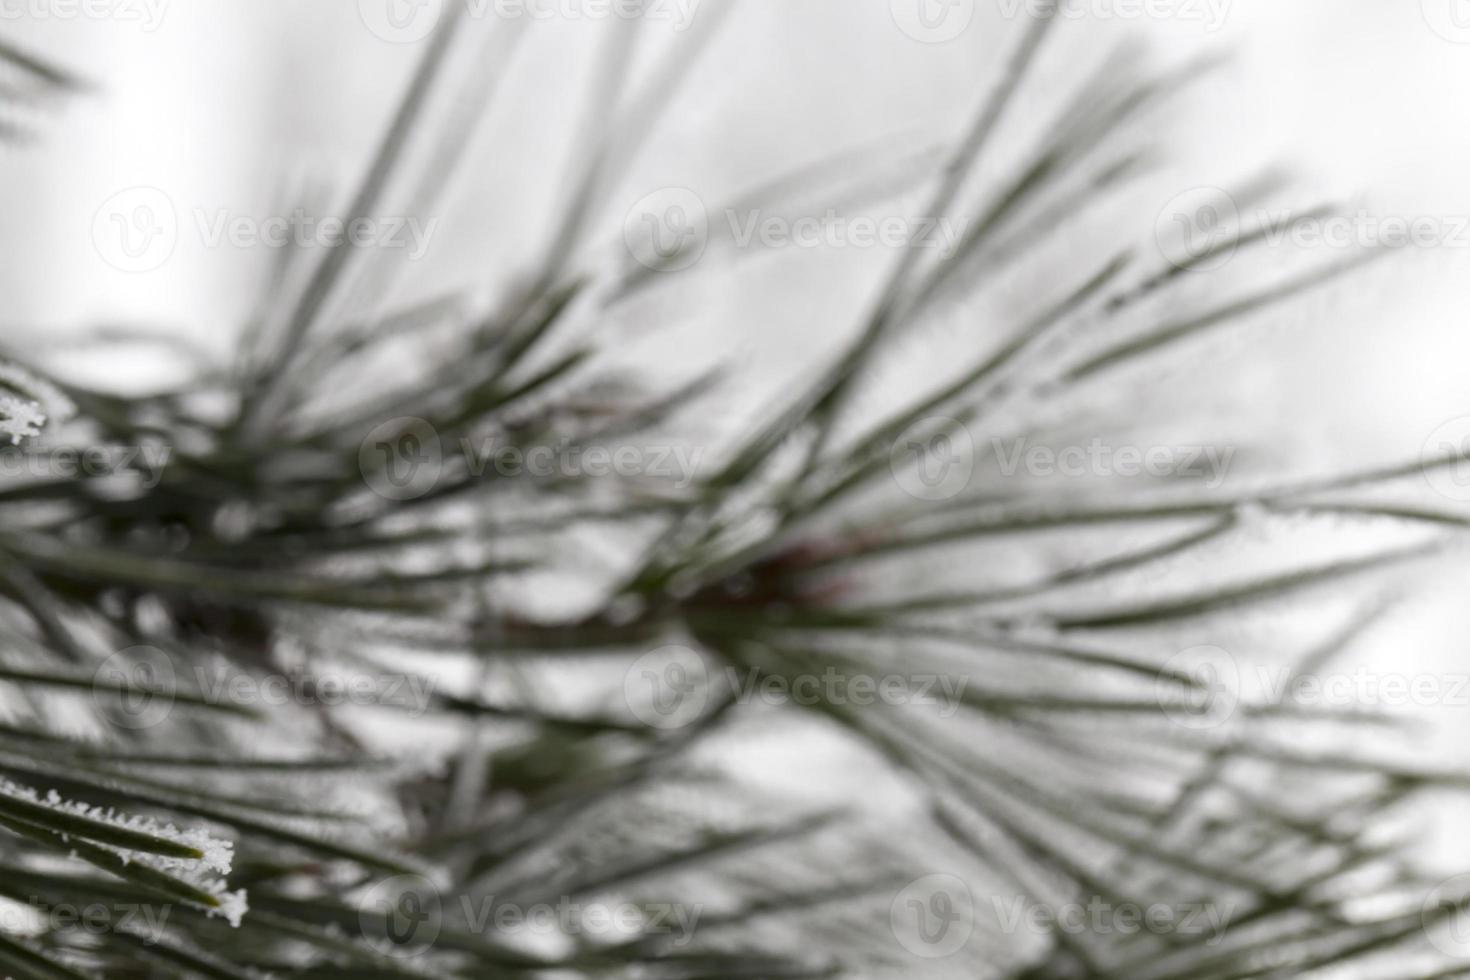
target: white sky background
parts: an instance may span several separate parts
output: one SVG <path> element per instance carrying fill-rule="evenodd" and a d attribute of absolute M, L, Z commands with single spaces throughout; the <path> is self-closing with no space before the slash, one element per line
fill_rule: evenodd
<path fill-rule="evenodd" d="M 363 29 L 351 0 L 304 4 L 280 0 L 173 0 L 151 34 L 132 23 L 59 19 L 0 22 L 0 28 L 100 80 L 104 90 L 49 122 L 37 148 L 3 156 L 8 261 L 0 272 L 7 321 L 62 332 L 87 323 L 145 320 L 194 333 L 224 351 L 256 284 L 239 272 L 262 257 L 205 249 L 187 236 L 166 268 L 142 276 L 119 273 L 99 260 L 88 233 L 95 210 L 116 190 L 137 184 L 163 187 L 187 210 L 193 201 L 259 215 L 308 177 L 340 194 L 368 151 L 417 48 L 386 45 Z M 1096 34 L 1099 44 L 1125 30 L 1153 31 L 1167 52 L 1200 45 L 1230 46 L 1238 53 L 1230 87 L 1211 88 L 1211 105 L 1173 148 L 1198 157 L 1199 184 L 1223 182 L 1274 156 L 1289 160 L 1325 191 L 1360 192 L 1378 213 L 1409 216 L 1470 216 L 1470 44 L 1452 44 L 1431 30 L 1419 0 L 1232 0 L 1223 29 L 1211 35 L 1191 21 L 1070 24 L 1072 36 Z M 1013 26 L 981 14 L 967 34 L 945 45 L 919 45 L 895 31 L 885 3 L 844 0 L 749 0 L 696 86 L 662 130 L 641 179 L 739 188 L 798 161 L 914 124 L 943 135 L 973 105 L 978 59 L 992 56 Z M 1453 356 L 1468 351 L 1460 325 L 1470 248 L 1429 256 L 1424 276 L 1380 298 L 1381 311 L 1353 310 L 1365 324 L 1333 324 L 1302 340 L 1301 381 L 1282 393 L 1292 412 L 1330 417 L 1326 438 L 1372 448 L 1399 443 L 1399 424 L 1422 427 L 1470 410 Z M 556 25 L 555 57 L 520 60 L 516 75 L 532 79 L 513 95 L 531 114 L 502 105 L 497 121 L 533 118 L 545 153 L 521 154 L 483 145 L 467 169 L 514 191 L 494 198 L 462 193 L 452 203 L 464 224 L 514 228 L 518 204 L 533 212 L 555 194 L 566 148 L 546 138 L 574 120 L 554 114 L 575 85 L 598 24 Z M 711 139 L 709 119 L 718 119 L 724 139 Z"/>
<path fill-rule="evenodd" d="M 104 323 L 140 322 L 186 332 L 223 353 L 247 311 L 266 256 L 204 247 L 186 234 L 165 268 L 134 276 L 102 262 L 90 235 L 94 213 L 115 191 L 138 184 L 164 188 L 185 212 L 197 202 L 263 216 L 304 179 L 349 181 L 366 158 L 418 49 L 388 45 L 364 29 L 354 0 L 174 0 L 153 33 L 128 22 L 50 19 L 0 22 L 0 30 L 97 79 L 103 89 L 47 121 L 34 148 L 4 151 L 0 332 L 38 331 L 53 336 Z M 1470 30 L 1456 44 L 1435 31 L 1458 6 L 1470 25 L 1470 2 L 1458 0 L 1233 0 L 1222 31 L 1207 34 L 1196 21 L 1069 24 L 1070 36 L 1102 43 L 1129 29 L 1149 31 L 1168 55 L 1211 44 L 1236 49 L 1238 63 L 1186 121 L 1176 146 L 1202 184 L 1224 183 L 1274 156 L 1296 165 L 1307 189 L 1356 194 L 1378 214 L 1451 220 L 1470 215 Z M 784 158 L 803 161 L 908 126 L 947 134 L 975 103 L 979 66 L 1001 49 L 1016 27 L 982 11 L 971 31 L 946 45 L 920 45 L 896 30 L 885 0 L 745 0 L 743 11 L 678 103 L 623 196 L 673 183 L 721 190 L 745 188 L 780 169 Z M 1470 413 L 1465 365 L 1470 356 L 1470 246 L 1407 255 L 1392 274 L 1376 275 L 1308 330 L 1274 335 L 1271 349 L 1206 372 L 1244 418 L 1287 418 L 1318 469 L 1413 457 L 1439 424 Z M 553 199 L 565 167 L 565 140 L 597 25 L 572 24 L 517 63 L 517 81 L 472 145 L 460 186 L 499 187 L 498 193 L 457 195 L 432 260 L 445 285 L 511 267 L 535 245 L 533 219 Z M 765 309 L 757 291 L 711 286 L 706 313 L 728 336 L 763 323 L 763 336 L 736 345 L 751 362 L 779 371 L 825 348 L 827 336 L 800 323 L 844 320 L 852 295 L 815 296 L 799 288 L 825 266 L 793 265 L 782 310 Z M 1382 662 L 1469 671 L 1462 580 L 1420 603 L 1382 647 Z M 495 241 L 476 241 L 476 229 L 489 227 Z M 618 214 L 604 228 L 616 236 Z"/>

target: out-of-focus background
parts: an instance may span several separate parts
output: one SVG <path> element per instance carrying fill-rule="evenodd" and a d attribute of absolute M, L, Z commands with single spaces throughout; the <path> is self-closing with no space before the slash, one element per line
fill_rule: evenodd
<path fill-rule="evenodd" d="M 78 15 L 72 5 L 12 0 L 0 24 L 9 35 L 95 79 L 100 88 L 46 123 L 35 146 L 6 156 L 3 288 L 7 321 L 58 333 L 95 322 L 141 320 L 185 332 L 222 351 L 250 305 L 259 269 L 186 233 L 168 264 L 143 276 L 119 271 L 98 255 L 90 231 L 95 213 L 116 191 L 138 185 L 161 187 L 180 200 L 260 213 L 311 193 L 340 199 L 373 145 L 422 46 L 388 43 L 368 29 L 356 0 L 304 5 L 278 0 L 115 0 L 113 18 Z M 1197 0 L 1164 19 L 1125 15 L 1067 25 L 1075 43 L 1100 46 L 1127 32 L 1151 35 L 1165 57 L 1203 48 L 1228 49 L 1236 59 L 1170 144 L 1201 184 L 1221 183 L 1274 156 L 1294 164 L 1311 190 L 1344 196 L 1385 215 L 1470 216 L 1470 102 L 1470 30 L 1455 19 L 1461 0 L 1413 0 L 1387 5 L 1365 0 Z M 999 0 L 981 4 L 967 31 L 945 44 L 922 44 L 898 30 L 889 4 L 815 0 L 779 4 L 747 0 L 712 47 L 627 181 L 629 190 L 677 181 L 697 187 L 743 187 L 794 163 L 890 134 L 946 134 L 971 108 L 988 60 L 1016 33 Z M 1252 396 L 1282 413 L 1322 418 L 1324 454 L 1386 451 L 1470 404 L 1454 366 L 1465 345 L 1461 322 L 1470 246 L 1417 254 L 1402 284 L 1281 345 L 1281 388 Z M 536 233 L 521 223 L 554 195 L 567 172 L 568 144 L 604 21 L 585 19 L 535 23 L 536 37 L 516 55 L 514 80 L 479 133 L 539 142 L 543 153 L 477 141 L 434 244 L 435 273 L 452 284 L 511 261 Z"/>
<path fill-rule="evenodd" d="M 1443 425 L 1470 413 L 1463 366 L 1470 352 L 1470 180 L 1470 5 L 1463 0 L 1208 0 L 1155 4 L 1096 2 L 1108 15 L 1065 24 L 1066 44 L 1080 59 L 1131 32 L 1149 37 L 1164 63 L 1217 49 L 1234 58 L 1177 116 L 1178 132 L 1164 141 L 1175 157 L 1154 208 L 1141 205 L 1137 228 L 1151 229 L 1177 193 L 1235 182 L 1274 158 L 1292 167 L 1306 203 L 1338 198 L 1380 216 L 1432 219 L 1445 233 L 1434 247 L 1410 248 L 1343 287 L 1308 320 L 1193 362 L 1139 397 L 1141 416 L 1157 404 L 1194 406 L 1249 444 L 1256 472 L 1318 473 L 1414 458 Z M 299 203 L 341 207 L 423 49 L 387 38 L 369 0 L 119 0 L 92 5 L 6 1 L 0 31 L 93 80 L 95 91 L 37 122 L 33 145 L 4 153 L 0 332 L 47 344 L 100 324 L 144 325 L 186 337 L 222 358 L 254 308 L 273 257 L 267 248 L 210 247 L 195 215 L 268 215 Z M 903 30 L 902 0 L 744 0 L 689 77 L 596 222 L 614 249 L 629 207 L 660 187 L 696 188 L 711 201 L 849 147 L 867 147 L 855 160 L 949 138 L 975 104 L 988 68 L 1017 37 L 1016 4 L 993 0 L 936 2 L 930 13 L 959 12 L 969 25 L 938 44 Z M 464 126 L 465 156 L 433 212 L 439 222 L 424 257 L 397 286 L 405 300 L 459 287 L 489 302 L 546 241 L 537 221 L 573 174 L 607 22 L 563 17 L 531 26 L 482 125 Z M 684 367 L 728 350 L 752 378 L 749 401 L 812 362 L 860 306 L 866 284 L 885 257 L 815 254 L 756 267 L 704 285 L 687 336 L 654 331 L 638 354 Z M 1462 577 L 1431 582 L 1370 643 L 1375 663 L 1405 674 L 1470 672 L 1463 639 L 1470 624 Z M 121 191 L 160 189 L 178 209 L 177 244 L 158 267 L 129 272 L 97 246 L 94 225 Z M 1470 762 L 1468 706 L 1424 706 L 1445 733 L 1431 741 Z M 1075 61 L 1053 57 L 1018 106 L 1041 116 L 1072 75 Z M 143 384 L 163 369 L 144 359 L 93 365 L 123 385 Z M 673 31 L 647 31 L 647 46 L 680 43 Z M 488 23 L 481 59 L 501 56 Z M 1447 831 L 1436 854 L 1458 848 Z"/>

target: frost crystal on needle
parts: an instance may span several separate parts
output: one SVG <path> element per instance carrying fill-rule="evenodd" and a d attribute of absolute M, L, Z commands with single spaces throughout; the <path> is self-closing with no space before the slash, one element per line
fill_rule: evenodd
<path fill-rule="evenodd" d="M 9 435 L 12 443 L 17 443 L 23 438 L 39 435 L 41 427 L 46 421 L 47 417 L 38 404 L 0 394 L 0 436 Z"/>
<path fill-rule="evenodd" d="M 12 443 L 18 443 L 21 439 L 37 436 L 48 420 L 57 420 L 69 417 L 75 410 L 70 400 L 55 386 L 14 365 L 0 362 L 0 436 L 9 436 Z"/>
<path fill-rule="evenodd" d="M 41 805 L 69 815 L 148 835 L 182 845 L 200 853 L 200 858 L 183 858 L 139 852 L 97 841 L 88 841 L 90 846 L 110 851 L 130 863 L 136 863 L 170 875 L 207 892 L 219 902 L 218 908 L 208 910 L 209 914 L 223 917 L 234 927 L 238 927 L 247 909 L 245 891 L 227 892 L 223 881 L 216 877 L 228 875 L 232 867 L 234 847 L 233 842 L 212 837 L 207 831 L 197 828 L 180 829 L 173 825 L 136 815 L 119 814 L 113 810 L 64 799 L 54 790 L 42 796 L 30 788 L 0 778 L 0 794 L 29 803 Z"/>

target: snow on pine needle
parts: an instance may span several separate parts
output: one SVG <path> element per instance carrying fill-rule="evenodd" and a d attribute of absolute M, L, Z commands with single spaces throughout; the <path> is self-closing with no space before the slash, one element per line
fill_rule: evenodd
<path fill-rule="evenodd" d="M 137 868 L 143 883 L 168 888 L 170 880 L 178 885 L 174 895 L 204 907 L 210 915 L 218 915 L 237 928 L 248 910 L 245 891 L 228 892 L 222 878 L 230 873 L 234 858 L 234 844 L 197 827 L 181 828 L 136 814 L 119 814 L 116 810 L 64 799 L 55 789 L 42 794 L 29 787 L 0 778 L 0 824 L 33 837 L 48 837 L 71 848 L 71 853 L 107 870 Z"/>
<path fill-rule="evenodd" d="M 17 444 L 23 439 L 39 436 L 43 427 L 49 422 L 63 421 L 75 411 L 70 401 L 56 386 L 13 364 L 0 361 L 0 437 L 9 436 L 12 444 Z"/>

